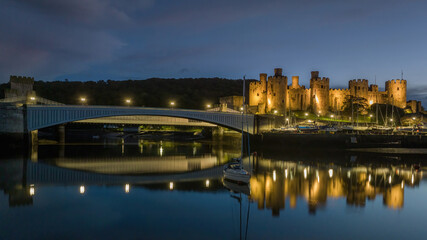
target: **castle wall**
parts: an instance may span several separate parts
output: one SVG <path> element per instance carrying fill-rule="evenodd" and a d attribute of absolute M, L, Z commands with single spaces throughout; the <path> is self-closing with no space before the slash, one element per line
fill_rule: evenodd
<path fill-rule="evenodd" d="M 345 99 L 350 95 L 350 90 L 348 89 L 331 89 L 329 92 L 329 106 L 332 111 L 342 111 L 343 109 Z"/>
<path fill-rule="evenodd" d="M 310 89 L 311 93 L 310 98 L 310 104 L 312 107 L 314 113 L 322 115 L 327 113 L 329 105 L 329 78 L 321 78 L 318 76 L 320 72 L 315 71 L 311 72 L 312 78 L 311 76 L 310 83 Z"/>
<path fill-rule="evenodd" d="M 407 98 L 406 94 L 407 90 L 407 84 L 406 80 L 402 80 L 398 79 L 396 80 L 390 80 L 386 82 L 386 90 L 388 99 L 388 103 L 401 108 L 405 108 L 406 106 Z"/>
<path fill-rule="evenodd" d="M 277 110 L 279 114 L 286 114 L 286 109 L 287 87 L 287 77 L 282 75 L 282 69 L 279 68 L 275 69 L 275 74 L 276 75 L 268 77 L 267 88 L 267 112 L 271 112 L 275 110 Z"/>
<path fill-rule="evenodd" d="M 351 96 L 356 97 L 364 98 L 368 100 L 368 91 L 369 89 L 368 84 L 368 80 L 364 79 L 355 79 L 349 81 L 349 88 Z"/>
<path fill-rule="evenodd" d="M 34 78 L 30 77 L 14 76 L 10 75 L 10 89 L 6 91 L 5 92 L 5 97 L 8 98 L 15 97 L 26 96 L 33 93 L 33 90 Z"/>

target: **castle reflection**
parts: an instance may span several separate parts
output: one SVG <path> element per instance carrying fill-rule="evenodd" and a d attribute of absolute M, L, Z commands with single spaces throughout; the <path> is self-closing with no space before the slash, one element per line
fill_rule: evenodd
<path fill-rule="evenodd" d="M 257 202 L 258 209 L 271 209 L 273 216 L 278 216 L 280 210 L 285 209 L 286 201 L 289 201 L 289 208 L 295 208 L 297 204 L 297 199 L 302 198 L 306 201 L 309 213 L 315 214 L 317 209 L 325 207 L 328 199 L 341 198 L 345 198 L 347 205 L 353 206 L 364 207 L 369 200 L 373 200 L 378 196 L 382 194 L 383 204 L 391 209 L 399 209 L 403 207 L 404 203 L 404 191 L 405 187 L 413 187 L 420 184 L 423 174 L 422 169 L 415 169 L 413 165 L 407 166 L 385 165 L 376 167 L 369 165 L 342 166 L 335 164 L 324 163 L 308 164 L 303 162 L 281 161 L 276 161 L 256 157 L 255 162 L 254 173 L 250 181 L 251 199 Z"/>

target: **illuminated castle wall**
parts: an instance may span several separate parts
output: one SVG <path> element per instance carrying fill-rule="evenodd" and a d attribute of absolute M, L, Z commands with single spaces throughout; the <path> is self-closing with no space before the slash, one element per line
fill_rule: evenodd
<path fill-rule="evenodd" d="M 287 76 L 283 76 L 281 67 L 274 70 L 274 76 L 267 77 L 267 73 L 260 73 L 260 81 L 251 82 L 249 88 L 249 108 L 251 112 L 260 114 L 271 113 L 286 114 L 289 110 L 293 111 L 302 110 L 309 110 L 317 114 L 323 115 L 330 111 L 341 111 L 343 107 L 345 99 L 351 96 L 365 98 L 370 105 L 377 103 L 394 105 L 401 108 L 405 108 L 407 104 L 406 98 L 407 86 L 406 80 L 390 80 L 385 82 L 385 91 L 379 91 L 378 85 L 369 85 L 368 80 L 364 79 L 350 80 L 348 89 L 330 89 L 330 82 L 328 77 L 319 77 L 319 72 L 315 71 L 311 72 L 310 85 L 309 89 L 299 84 L 299 76 L 292 76 L 292 82 L 288 87 L 288 80 Z"/>

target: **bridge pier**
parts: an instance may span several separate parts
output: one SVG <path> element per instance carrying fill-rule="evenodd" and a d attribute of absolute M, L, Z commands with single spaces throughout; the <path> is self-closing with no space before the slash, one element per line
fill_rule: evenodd
<path fill-rule="evenodd" d="M 58 125 L 57 129 L 58 135 L 58 143 L 60 144 L 64 144 L 65 142 L 65 124 L 61 124 L 63 125 Z"/>

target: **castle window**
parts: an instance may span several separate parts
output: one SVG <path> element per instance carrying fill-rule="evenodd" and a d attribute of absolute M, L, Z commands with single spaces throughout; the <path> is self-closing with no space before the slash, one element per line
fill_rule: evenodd
<path fill-rule="evenodd" d="M 259 93 L 257 93 L 257 96 L 259 96 Z"/>
<path fill-rule="evenodd" d="M 273 96 L 276 96 L 276 93 L 274 93 Z"/>
<path fill-rule="evenodd" d="M 282 100 L 282 103 L 284 103 L 284 100 Z"/>
<path fill-rule="evenodd" d="M 360 90 L 360 87 L 358 87 L 358 90 Z"/>
<path fill-rule="evenodd" d="M 393 94 L 391 94 L 391 98 L 393 98 Z"/>
<path fill-rule="evenodd" d="M 398 92 L 399 91 L 399 87 L 397 87 Z"/>
<path fill-rule="evenodd" d="M 321 88 L 323 88 L 323 85 L 321 85 Z"/>

